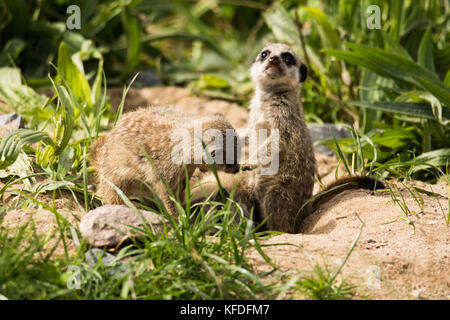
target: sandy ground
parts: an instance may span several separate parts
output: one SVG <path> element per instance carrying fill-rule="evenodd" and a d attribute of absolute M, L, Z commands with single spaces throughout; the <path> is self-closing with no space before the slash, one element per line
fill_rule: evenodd
<path fill-rule="evenodd" d="M 322 266 L 327 266 L 332 271 L 336 270 L 345 257 L 363 222 L 364 226 L 359 239 L 350 257 L 342 270 L 342 276 L 350 283 L 358 286 L 356 298 L 381 299 L 450 299 L 450 227 L 446 225 L 446 217 L 449 211 L 448 202 L 449 191 L 447 184 L 432 185 L 432 190 L 442 196 L 436 197 L 421 194 L 424 202 L 423 210 L 403 185 L 393 181 L 400 189 L 410 212 L 408 216 L 410 223 L 405 220 L 402 212 L 393 202 L 389 192 L 346 191 L 321 206 L 318 211 L 306 219 L 304 234 L 282 234 L 263 241 L 264 244 L 290 243 L 297 246 L 283 245 L 267 246 L 264 250 L 283 272 L 287 272 L 291 275 L 312 269 L 312 261 Z M 131 89 L 125 107 L 125 112 L 134 109 L 138 106 L 159 105 L 169 105 L 189 113 L 196 114 L 223 113 L 236 128 L 245 126 L 247 119 L 247 112 L 236 104 L 192 96 L 187 89 L 168 87 L 164 88 Z M 53 214 L 45 210 L 28 209 L 10 211 L 4 217 L 2 227 L 18 226 L 32 216 L 34 218 L 37 232 L 44 234 L 56 229 L 56 222 Z M 317 155 L 320 174 L 325 176 L 323 181 L 328 182 L 334 180 L 334 169 L 337 165 L 336 158 Z M 64 217 L 75 224 L 82 214 L 69 195 L 58 204 Z M 247 256 L 257 271 L 268 271 L 272 269 L 256 251 L 250 251 Z M 112 104 L 115 109 L 120 102 L 122 89 L 108 89 Z M 430 186 L 420 182 L 406 184 L 410 188 L 414 185 L 430 191 Z M 74 249 L 73 242 L 69 240 L 69 248 Z M 303 298 L 294 292 L 291 297 Z M 315 191 L 320 188 L 316 184 Z M 74 209 L 68 210 L 68 205 Z"/>

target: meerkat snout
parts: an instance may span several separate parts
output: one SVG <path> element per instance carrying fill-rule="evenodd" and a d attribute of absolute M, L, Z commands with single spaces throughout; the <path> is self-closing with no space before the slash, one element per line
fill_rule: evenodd
<path fill-rule="evenodd" d="M 300 58 L 296 55 L 290 47 L 284 44 L 276 43 L 278 44 L 271 44 L 264 47 L 254 60 L 250 72 L 252 79 L 258 88 L 267 91 L 278 91 L 297 90 L 301 83 L 305 81 L 307 77 L 307 68 Z"/>

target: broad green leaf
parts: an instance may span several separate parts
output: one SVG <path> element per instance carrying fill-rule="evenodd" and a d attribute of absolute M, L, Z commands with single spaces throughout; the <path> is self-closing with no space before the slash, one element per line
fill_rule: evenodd
<path fill-rule="evenodd" d="M 19 38 L 11 38 L 7 43 L 3 45 L 2 51 L 0 54 L 0 66 L 4 65 L 8 65 L 11 61 L 15 61 L 26 46 L 26 42 L 23 40 Z"/>
<path fill-rule="evenodd" d="M 377 80 L 381 78 L 377 74 L 367 69 L 363 69 L 361 75 L 361 79 L 359 89 L 359 97 L 361 101 L 373 101 L 379 100 L 380 96 L 379 91 L 373 89 L 377 85 Z M 363 109 L 363 115 L 362 132 L 369 132 L 372 128 L 372 124 L 375 119 L 377 112 L 373 110 Z M 380 79 L 385 79 L 384 77 Z"/>
<path fill-rule="evenodd" d="M 418 97 L 418 98 L 422 99 L 429 103 L 429 104 L 434 115 L 437 120 L 444 125 L 447 125 L 449 122 L 449 120 L 443 119 L 442 112 L 443 114 L 443 109 L 441 104 L 439 100 L 434 96 L 431 94 L 427 92 L 418 92 L 416 93 Z M 445 109 L 446 112 L 450 109 Z M 448 111 L 447 114 L 449 113 Z"/>
<path fill-rule="evenodd" d="M 58 163 L 57 172 L 57 173 L 60 177 L 64 177 L 69 170 L 71 169 L 75 159 L 75 149 L 68 145 L 60 155 Z"/>
<path fill-rule="evenodd" d="M 47 97 L 39 94 L 29 87 L 23 84 L 22 85 L 21 73 L 19 69 L 15 68 L 3 67 L 5 68 L 0 68 L 0 100 L 27 119 L 38 113 L 42 112 L 42 107 L 46 104 Z M 42 119 L 40 119 L 41 123 Z"/>
<path fill-rule="evenodd" d="M 110 3 L 105 5 L 104 9 L 99 11 L 93 18 L 88 20 L 87 24 L 82 24 L 82 32 L 86 37 L 91 38 L 95 37 L 98 33 L 105 29 L 109 21 L 110 21 L 122 13 L 123 7 L 125 1 L 113 1 Z"/>
<path fill-rule="evenodd" d="M 431 166 L 442 167 L 444 167 L 450 164 L 450 148 L 443 148 L 445 149 L 440 149 L 432 151 L 422 154 L 414 159 L 417 162 L 422 162 L 427 163 L 423 165 L 419 165 L 413 168 L 413 172 L 416 172 L 422 170 Z"/>
<path fill-rule="evenodd" d="M 97 108 L 97 106 L 102 100 L 102 95 L 101 90 L 103 75 L 103 58 L 99 60 L 96 76 L 94 82 L 92 86 L 92 99 L 96 105 Z M 106 87 L 106 82 L 105 85 Z"/>
<path fill-rule="evenodd" d="M 54 146 L 50 145 L 48 145 L 42 150 L 43 149 L 38 149 L 36 153 L 36 163 L 43 168 L 47 168 L 50 165 L 54 163 L 56 159 Z"/>
<path fill-rule="evenodd" d="M 2 138 L 0 144 L 0 169 L 4 169 L 14 163 L 22 150 L 23 145 L 30 145 L 39 141 L 50 139 L 46 133 L 27 129 L 19 129 L 9 133 Z"/>
<path fill-rule="evenodd" d="M 422 66 L 434 72 L 435 72 L 435 69 L 433 53 L 433 45 L 431 41 L 431 31 L 429 27 L 423 36 L 418 50 L 418 63 Z"/>
<path fill-rule="evenodd" d="M 127 6 L 122 13 L 122 20 L 123 26 L 126 31 L 127 39 L 127 69 L 124 71 L 127 73 L 133 70 L 137 64 L 139 59 L 140 51 L 140 33 L 139 22 L 137 18 L 132 15 L 130 10 Z"/>
<path fill-rule="evenodd" d="M 285 43 L 292 46 L 294 50 L 299 50 L 301 47 L 299 35 L 297 27 L 294 21 L 284 7 L 279 3 L 274 3 L 263 15 L 265 21 L 267 25 L 271 30 L 277 41 Z"/>
<path fill-rule="evenodd" d="M 170 1 L 170 9 L 174 11 L 182 17 L 184 21 L 183 21 L 181 30 L 186 31 L 188 33 L 200 35 L 208 39 L 208 42 L 212 44 L 225 58 L 230 59 L 225 50 L 221 50 L 221 42 L 219 41 L 217 36 L 213 33 L 211 28 L 201 18 L 196 16 L 192 11 L 190 6 L 184 1 Z"/>
<path fill-rule="evenodd" d="M 354 25 L 358 22 L 355 18 L 355 13 L 359 9 L 360 11 L 360 1 L 356 0 L 343 0 L 339 1 L 339 14 L 341 22 L 344 24 L 346 29 L 348 30 L 352 30 Z"/>
<path fill-rule="evenodd" d="M 224 79 L 214 75 L 210 74 L 204 74 L 196 83 L 199 89 L 214 88 L 226 88 L 230 87 L 230 84 Z"/>
<path fill-rule="evenodd" d="M 63 120 L 62 123 L 58 124 L 63 131 L 63 135 L 55 151 L 55 155 L 60 155 L 68 144 L 72 135 L 73 130 L 75 122 L 75 116 L 72 97 L 70 97 L 65 88 L 62 86 L 56 84 L 51 80 L 56 91 L 58 95 L 58 98 L 61 102 L 64 111 L 62 115 Z"/>
<path fill-rule="evenodd" d="M 429 119 L 436 119 L 431 108 L 428 104 L 422 103 L 398 102 L 389 101 L 383 102 L 356 101 L 355 101 L 345 102 L 351 105 L 355 105 L 367 108 L 385 111 L 387 112 L 398 113 L 406 115 L 411 116 Z M 450 110 L 447 108 L 442 108 L 442 121 L 450 121 Z"/>
<path fill-rule="evenodd" d="M 412 130 L 402 129 L 390 129 L 382 132 L 378 132 L 371 138 L 372 142 L 383 146 L 395 149 L 396 148 L 400 148 L 406 145 L 406 141 L 415 141 L 416 137 Z"/>
<path fill-rule="evenodd" d="M 436 74 L 426 69 L 414 62 L 404 58 L 396 54 L 384 51 L 384 50 L 354 43 L 345 43 L 346 46 L 358 53 L 358 56 L 366 55 L 367 59 L 373 59 L 375 63 L 380 63 L 380 68 L 388 72 L 391 76 L 400 73 L 397 77 L 402 77 L 411 78 L 417 81 L 423 79 L 436 86 L 442 85 L 442 83 L 439 79 Z M 450 91 L 448 93 L 450 96 Z"/>
<path fill-rule="evenodd" d="M 389 52 L 400 55 L 401 56 L 406 59 L 413 61 L 413 60 L 405 48 L 398 42 L 393 39 L 388 33 L 381 29 L 381 33 L 383 37 L 385 47 Z"/>
<path fill-rule="evenodd" d="M 355 144 L 355 139 L 351 138 L 345 138 L 337 140 L 334 136 L 333 139 L 322 140 L 315 142 L 315 145 L 324 145 L 331 149 L 333 149 L 337 154 L 339 158 L 342 162 L 348 174 L 352 174 L 351 170 L 345 159 L 344 154 L 349 154 L 358 152 L 358 146 L 356 142 Z M 368 159 L 373 160 L 375 156 L 374 149 L 366 139 L 361 142 L 361 147 L 363 151 L 364 157 Z M 375 149 L 379 158 L 380 151 Z"/>
<path fill-rule="evenodd" d="M 396 79 L 404 82 L 408 82 L 430 92 L 441 101 L 443 105 L 450 106 L 450 90 L 446 88 L 436 75 L 425 68 L 414 62 L 392 53 L 380 49 L 353 43 L 346 43 L 345 45 L 354 51 L 349 51 L 328 49 L 323 51 L 326 53 L 350 63 L 369 69 L 384 77 Z"/>
<path fill-rule="evenodd" d="M 9 176 L 17 176 L 24 179 L 22 180 L 29 189 L 31 188 L 31 181 L 28 177 L 33 174 L 33 170 L 31 158 L 27 156 L 25 152 L 21 151 L 18 156 L 14 163 L 13 163 L 3 170 L 0 170 L 0 178 L 5 178 Z"/>
<path fill-rule="evenodd" d="M 440 71 L 440 70 L 447 71 L 445 70 L 450 70 L 450 43 L 447 42 L 444 47 L 440 49 L 436 49 L 435 53 L 434 51 L 435 57 L 435 61 L 436 69 Z"/>
<path fill-rule="evenodd" d="M 314 18 L 318 24 L 319 28 L 319 33 L 323 44 L 325 48 L 330 48 L 335 49 L 339 47 L 340 41 L 339 36 L 335 30 L 325 14 L 318 8 L 302 6 L 301 9 L 306 11 L 310 17 Z"/>
<path fill-rule="evenodd" d="M 73 183 L 69 181 L 45 181 L 34 186 L 33 191 L 39 194 L 47 191 L 51 191 L 56 190 L 62 188 L 69 188 L 75 185 Z"/>
<path fill-rule="evenodd" d="M 7 85 L 11 85 L 18 86 L 22 85 L 21 77 L 21 73 L 19 69 L 15 68 L 5 67 L 4 68 L 0 68 L 0 85 L 4 86 Z"/>
<path fill-rule="evenodd" d="M 143 35 L 141 38 L 141 44 L 170 39 L 175 39 L 191 41 L 198 41 L 203 43 L 207 47 L 218 54 L 226 60 L 228 60 L 228 56 L 217 44 L 213 42 L 208 38 L 200 34 L 195 34 L 180 32 L 167 32 L 165 33 L 159 34 Z"/>
<path fill-rule="evenodd" d="M 450 88 L 450 71 L 449 69 L 444 79 L 444 85 L 448 88 Z"/>
<path fill-rule="evenodd" d="M 77 66 L 80 71 L 84 74 L 84 67 L 82 61 L 93 58 L 100 60 L 103 58 L 99 50 L 94 45 L 93 40 L 89 40 L 82 36 L 80 33 L 71 31 L 69 32 L 65 32 L 63 36 L 63 40 L 66 45 L 69 52 L 73 52 L 72 60 Z"/>
<path fill-rule="evenodd" d="M 390 31 L 391 35 L 394 40 L 399 41 L 400 39 L 402 24 L 403 11 L 405 10 L 404 5 L 402 1 L 394 1 L 390 3 L 389 7 L 390 11 L 389 13 L 391 17 L 392 16 Z"/>
<path fill-rule="evenodd" d="M 91 89 L 87 80 L 85 76 L 79 69 L 72 59 L 65 43 L 61 42 L 58 52 L 58 58 L 57 65 L 59 74 L 67 83 L 73 92 L 76 98 L 80 103 L 80 104 L 85 103 L 90 107 L 92 106 L 92 96 Z"/>

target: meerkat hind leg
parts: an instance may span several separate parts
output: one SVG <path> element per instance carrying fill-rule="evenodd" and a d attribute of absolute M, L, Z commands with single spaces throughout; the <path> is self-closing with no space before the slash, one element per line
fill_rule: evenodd
<path fill-rule="evenodd" d="M 293 196 L 294 195 L 286 193 L 286 189 L 282 187 L 277 187 L 266 191 L 264 195 L 260 198 L 261 218 L 263 219 L 267 217 L 266 228 L 268 230 L 292 233 L 296 233 L 298 223 L 296 218 L 298 211 L 298 203 Z M 281 213 L 283 214 L 276 214 Z"/>

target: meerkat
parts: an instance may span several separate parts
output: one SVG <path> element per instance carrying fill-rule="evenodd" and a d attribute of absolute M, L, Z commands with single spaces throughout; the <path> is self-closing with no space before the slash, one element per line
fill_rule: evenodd
<path fill-rule="evenodd" d="M 176 207 L 170 199 L 170 194 L 164 182 L 164 180 L 172 191 L 183 191 L 185 187 L 185 165 L 189 179 L 196 168 L 206 172 L 211 160 L 226 159 L 227 143 L 224 137 L 228 131 L 235 131 L 230 123 L 220 114 L 211 115 L 195 118 L 189 117 L 169 107 L 147 107 L 125 114 L 118 122 L 112 131 L 96 140 L 90 150 L 90 162 L 96 172 L 96 193 L 102 197 L 103 204 L 119 204 L 123 203 L 122 199 L 105 178 L 122 190 L 127 197 L 134 197 L 142 195 L 142 189 L 147 191 L 143 194 L 152 198 L 152 194 L 141 182 L 148 184 L 158 195 L 171 215 L 176 215 Z M 215 162 L 217 170 L 234 173 L 240 170 L 236 160 L 229 164 L 224 160 Z M 201 158 L 204 152 L 201 138 L 212 158 Z M 183 156 L 179 155 L 183 152 L 188 152 Z M 187 140 L 180 143 L 180 138 Z M 153 164 L 149 161 L 148 157 L 152 160 Z"/>
<path fill-rule="evenodd" d="M 266 129 L 269 138 L 276 128 L 278 137 L 270 143 L 278 143 L 278 171 L 274 174 L 262 174 L 260 170 L 264 167 L 260 163 L 253 173 L 249 175 L 248 186 L 254 196 L 260 220 L 267 219 L 266 225 L 267 229 L 294 233 L 297 227 L 299 205 L 309 199 L 312 195 L 316 165 L 312 141 L 304 117 L 303 109 L 300 100 L 300 87 L 307 77 L 307 67 L 288 45 L 280 44 L 270 44 L 262 49 L 254 60 L 250 69 L 250 75 L 255 87 L 255 92 L 250 104 L 250 110 L 249 127 L 254 130 Z"/>
<path fill-rule="evenodd" d="M 253 219 L 260 222 L 266 219 L 265 229 L 293 233 L 299 232 L 302 220 L 312 212 L 325 197 L 319 197 L 308 203 L 312 196 L 316 163 L 312 141 L 304 117 L 304 113 L 300 99 L 301 85 L 306 80 L 308 71 L 305 65 L 289 46 L 277 43 L 268 45 L 262 49 L 254 60 L 250 69 L 250 75 L 255 87 L 255 92 L 250 104 L 249 130 L 254 132 L 263 129 L 267 129 L 269 138 L 263 142 L 258 141 L 258 149 L 265 148 L 268 142 L 277 144 L 278 154 L 278 170 L 273 174 L 264 174 L 264 165 L 258 162 L 250 167 L 254 170 L 241 172 L 237 175 L 220 175 L 223 179 L 222 184 L 228 190 L 236 188 L 235 199 L 254 209 Z M 330 198 L 345 189 L 354 188 L 381 188 L 383 184 L 378 184 L 370 177 L 347 177 L 334 183 L 325 189 L 329 191 L 326 198 Z M 201 181 L 210 181 L 212 177 L 206 177 Z M 198 192 L 193 198 L 200 198 Z"/>

